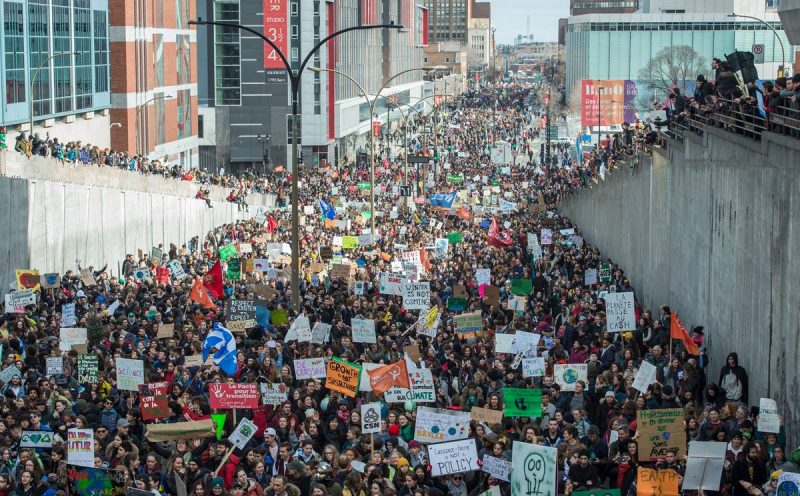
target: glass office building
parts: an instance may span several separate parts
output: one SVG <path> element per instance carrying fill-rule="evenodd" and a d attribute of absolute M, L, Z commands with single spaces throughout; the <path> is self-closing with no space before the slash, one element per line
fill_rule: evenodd
<path fill-rule="evenodd" d="M 0 73 L 4 82 L 0 90 L 3 104 L 0 108 L 0 122 L 7 126 L 29 122 L 31 107 L 36 121 L 106 109 L 110 106 L 108 0 L 3 0 L 0 12 L 1 37 L 0 46 L 3 56 L 0 60 Z"/>

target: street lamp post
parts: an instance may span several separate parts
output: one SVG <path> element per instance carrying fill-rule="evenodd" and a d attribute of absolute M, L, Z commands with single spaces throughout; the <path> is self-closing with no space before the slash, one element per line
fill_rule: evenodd
<path fill-rule="evenodd" d="M 29 107 L 30 114 L 29 119 L 29 134 L 33 135 L 34 109 L 33 89 L 38 75 L 41 69 L 43 69 L 45 65 L 49 65 L 49 62 L 54 59 L 61 56 L 78 55 L 78 52 L 59 52 L 50 56 L 38 65 L 31 78 L 29 97 L 30 102 Z"/>
<path fill-rule="evenodd" d="M 141 111 L 150 103 L 159 100 L 172 99 L 173 95 L 165 95 L 163 94 L 152 97 L 141 105 L 137 107 L 137 110 L 135 119 L 136 143 L 137 153 L 141 153 L 143 147 L 144 149 L 144 153 L 148 154 L 148 144 L 147 133 L 142 140 L 140 130 L 139 120 Z"/>
<path fill-rule="evenodd" d="M 260 38 L 271 47 L 280 58 L 286 70 L 290 85 L 292 101 L 292 159 L 293 169 L 292 174 L 291 197 L 292 208 L 291 212 L 292 224 L 291 228 L 292 236 L 291 242 L 292 260 L 291 277 L 292 305 L 295 310 L 299 310 L 300 302 L 300 264 L 299 241 L 299 194 L 298 187 L 299 165 L 298 149 L 299 135 L 299 100 L 302 74 L 313 54 L 330 40 L 338 36 L 351 31 L 378 29 L 403 29 L 403 25 L 396 25 L 392 22 L 388 24 L 353 26 L 336 31 L 322 39 L 308 52 L 297 70 L 293 70 L 291 65 L 286 56 L 273 41 L 255 29 L 241 24 L 204 20 L 200 18 L 188 21 L 190 25 L 210 25 L 233 28 L 245 31 Z"/>
<path fill-rule="evenodd" d="M 777 77 L 782 77 L 785 73 L 788 66 L 786 63 L 785 53 L 785 49 L 782 41 L 778 33 L 773 26 L 772 26 L 764 20 L 757 17 L 733 13 L 732 13 L 727 16 L 734 18 L 739 17 L 751 19 L 755 20 L 760 22 L 769 28 L 774 34 L 780 45 L 782 54 L 781 59 L 781 64 L 778 70 Z"/>
<path fill-rule="evenodd" d="M 267 171 L 267 166 L 269 161 L 269 157 L 268 148 L 271 144 L 271 135 L 267 134 L 263 135 L 259 133 L 257 136 L 257 140 L 262 146 L 262 164 L 264 175 Z"/>
<path fill-rule="evenodd" d="M 330 72 L 344 77 L 352 82 L 359 90 L 368 103 L 370 112 L 370 187 L 370 234 L 372 242 L 376 241 L 374 199 L 375 201 L 375 134 L 373 130 L 375 114 L 375 105 L 381 92 L 388 87 L 389 83 L 395 79 L 407 73 L 418 71 L 426 71 L 429 69 L 419 68 L 413 68 L 402 71 L 389 78 L 378 90 L 374 98 L 371 101 L 364 88 L 358 81 L 351 76 L 343 72 L 336 69 L 313 67 L 308 68 L 314 72 Z"/>

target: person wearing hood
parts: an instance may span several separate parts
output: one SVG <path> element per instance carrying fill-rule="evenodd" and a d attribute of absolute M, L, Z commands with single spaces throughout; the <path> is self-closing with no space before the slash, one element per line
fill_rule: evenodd
<path fill-rule="evenodd" d="M 738 362 L 738 354 L 733 352 L 728 355 L 726 364 L 721 369 L 718 383 L 727 400 L 748 404 L 748 377 L 745 370 Z"/>

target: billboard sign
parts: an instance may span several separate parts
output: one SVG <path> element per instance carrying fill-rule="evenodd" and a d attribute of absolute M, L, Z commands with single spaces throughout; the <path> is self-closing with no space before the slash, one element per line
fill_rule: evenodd
<path fill-rule="evenodd" d="M 631 80 L 583 80 L 581 94 L 581 125 L 595 127 L 599 125 L 603 127 L 614 125 L 620 125 L 624 122 L 634 122 L 636 113 L 635 104 L 637 97 L 637 87 L 635 82 Z"/>
<path fill-rule="evenodd" d="M 267 38 L 274 42 L 283 54 L 287 55 L 289 51 L 288 40 L 288 0 L 263 0 L 263 31 Z M 264 43 L 264 69 L 280 69 L 284 71 L 285 67 L 277 51 L 268 44 Z"/>

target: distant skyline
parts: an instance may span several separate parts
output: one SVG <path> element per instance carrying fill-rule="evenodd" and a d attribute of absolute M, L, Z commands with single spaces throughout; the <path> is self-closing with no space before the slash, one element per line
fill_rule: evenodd
<path fill-rule="evenodd" d="M 501 44 L 507 44 L 514 43 L 518 34 L 527 35 L 527 17 L 530 16 L 530 30 L 535 42 L 550 41 L 558 41 L 558 19 L 569 16 L 569 0 L 491 0 L 492 8 L 492 26 L 496 28 L 496 43 Z"/>

